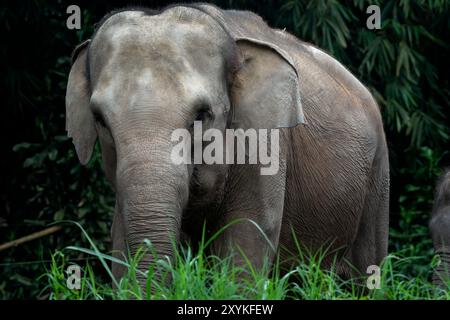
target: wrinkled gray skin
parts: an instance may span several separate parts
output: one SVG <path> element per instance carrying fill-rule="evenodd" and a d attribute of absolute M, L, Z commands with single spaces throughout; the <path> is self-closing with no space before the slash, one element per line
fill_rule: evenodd
<path fill-rule="evenodd" d="M 128 249 L 133 254 L 146 238 L 153 243 L 159 256 L 173 256 L 172 240 L 187 236 L 194 245 L 200 237 L 203 221 L 207 220 L 207 230 L 211 232 L 238 218 L 248 218 L 257 223 L 284 260 L 297 251 L 292 235 L 292 231 L 303 247 L 313 251 L 328 246 L 330 252 L 338 253 L 338 272 L 347 276 L 366 271 L 367 265 L 378 264 L 387 253 L 389 176 L 388 153 L 379 109 L 369 91 L 344 67 L 324 52 L 282 31 L 269 28 L 261 18 L 250 12 L 227 11 L 208 5 L 170 7 L 156 14 L 138 10 L 115 13 L 106 19 L 90 41 L 77 47 L 67 89 L 67 129 L 74 142 L 80 161 L 87 164 L 97 137 L 101 144 L 105 174 L 116 192 L 116 207 L 112 229 L 113 245 L 118 257 Z M 203 128 L 280 128 L 280 171 L 272 176 L 260 176 L 260 165 L 174 165 L 169 158 L 174 143 L 169 140 L 175 128 L 190 128 L 195 119 L 203 120 Z M 239 246 L 256 267 L 274 258 L 275 251 L 252 223 L 242 222 L 232 226 L 214 243 L 213 252 L 226 256 Z M 146 255 L 140 266 L 144 271 L 151 262 L 152 256 Z M 124 271 L 119 265 L 113 265 L 114 274 L 119 277 Z M 242 263 L 241 255 L 235 255 L 235 263 Z M 324 262 L 329 265 L 332 259 L 330 255 Z"/>
<path fill-rule="evenodd" d="M 435 199 L 432 215 L 429 225 L 433 241 L 435 253 L 439 255 L 441 262 L 437 267 L 433 275 L 433 283 L 437 285 L 444 285 L 444 282 L 450 280 L 450 170 L 447 170 L 440 178 L 437 184 Z"/>

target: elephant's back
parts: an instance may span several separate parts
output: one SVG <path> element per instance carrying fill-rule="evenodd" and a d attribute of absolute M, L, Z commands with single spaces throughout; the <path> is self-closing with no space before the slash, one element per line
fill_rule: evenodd
<path fill-rule="evenodd" d="M 299 77 L 300 91 L 305 110 L 306 121 L 311 120 L 312 122 L 321 121 L 342 122 L 351 124 L 355 119 L 364 124 L 366 129 L 383 132 L 381 114 L 376 102 L 369 91 L 350 71 L 334 58 L 322 50 L 309 43 L 304 42 L 285 31 L 274 30 L 279 37 L 280 46 L 289 53 L 295 65 Z M 323 102 L 316 107 L 313 102 Z"/>

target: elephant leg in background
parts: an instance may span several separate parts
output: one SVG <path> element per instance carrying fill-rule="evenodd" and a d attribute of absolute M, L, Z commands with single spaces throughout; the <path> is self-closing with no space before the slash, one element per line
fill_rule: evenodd
<path fill-rule="evenodd" d="M 448 288 L 446 284 L 450 284 L 450 247 L 443 247 L 435 249 L 435 254 L 439 255 L 440 262 L 434 271 L 432 279 L 434 285 L 440 286 L 444 288 Z"/>
<path fill-rule="evenodd" d="M 123 217 L 117 208 L 117 204 L 116 203 L 111 230 L 112 244 L 113 251 L 112 256 L 117 259 L 124 260 L 126 256 L 127 252 L 127 247 L 126 242 L 124 225 L 123 221 Z M 126 271 L 126 266 L 112 262 L 112 271 L 113 275 L 118 282 L 125 273 Z"/>
<path fill-rule="evenodd" d="M 430 222 L 430 228 L 432 236 L 435 254 L 439 256 L 440 261 L 439 265 L 435 269 L 433 275 L 433 284 L 446 288 L 446 284 L 450 284 L 450 206 L 445 206 L 433 213 L 433 217 Z"/>
<path fill-rule="evenodd" d="M 445 288 L 450 284 L 450 170 L 447 169 L 438 180 L 436 186 L 434 203 L 431 218 L 429 222 L 429 227 L 433 243 L 435 254 L 439 256 L 440 260 L 440 264 L 435 268 L 433 276 L 433 283 L 438 286 Z"/>
<path fill-rule="evenodd" d="M 376 156 L 371 172 L 371 176 L 369 180 L 364 204 L 361 219 L 359 223 L 358 232 L 346 259 L 350 261 L 351 266 L 340 266 L 346 269 L 344 273 L 348 277 L 356 274 L 354 268 L 364 275 L 368 266 L 373 265 L 379 266 L 383 258 L 387 256 L 388 244 L 389 208 L 389 168 L 387 155 Z"/>
<path fill-rule="evenodd" d="M 231 250 L 234 254 L 234 264 L 246 267 L 246 258 L 250 262 L 253 268 L 258 269 L 264 266 L 264 262 L 272 263 L 278 245 L 283 213 L 285 191 L 285 165 L 280 156 L 280 167 L 278 173 L 274 175 L 260 175 L 260 165 L 235 166 L 229 182 L 232 186 L 238 184 L 239 188 L 227 194 L 226 213 L 219 228 L 239 219 L 244 219 L 228 227 L 220 237 L 214 242 L 214 249 L 219 255 L 228 256 Z M 257 226 L 246 219 L 252 220 Z M 274 188 L 280 192 L 273 192 Z M 245 253 L 245 259 L 241 254 Z"/>

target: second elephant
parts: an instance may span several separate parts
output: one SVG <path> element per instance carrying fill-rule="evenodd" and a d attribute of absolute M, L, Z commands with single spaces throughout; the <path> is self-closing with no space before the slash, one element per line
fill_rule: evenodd
<path fill-rule="evenodd" d="M 447 170 L 440 178 L 437 184 L 432 215 L 429 225 L 434 246 L 435 253 L 438 254 L 441 260 L 434 273 L 433 278 L 433 283 L 437 285 L 442 285 L 443 287 L 445 282 L 450 283 L 450 170 Z"/>

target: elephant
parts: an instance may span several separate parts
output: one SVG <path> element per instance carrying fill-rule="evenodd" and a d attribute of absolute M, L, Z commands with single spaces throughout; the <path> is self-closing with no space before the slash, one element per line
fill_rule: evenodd
<path fill-rule="evenodd" d="M 193 246 L 200 241 L 204 229 L 207 237 L 224 228 L 210 248 L 212 254 L 222 257 L 232 256 L 233 263 L 240 265 L 250 262 L 256 270 L 277 257 L 282 261 L 290 261 L 297 253 L 297 247 L 313 252 L 325 247 L 329 253 L 323 263 L 325 268 L 335 267 L 339 274 L 348 277 L 365 273 L 368 265 L 378 265 L 387 254 L 389 215 L 389 166 L 388 151 L 380 110 L 369 90 L 334 58 L 312 45 L 301 41 L 284 30 L 271 28 L 258 14 L 246 11 L 224 10 L 212 4 L 175 4 L 158 10 L 137 7 L 113 11 L 99 22 L 91 38 L 77 46 L 73 53 L 66 94 L 66 129 L 73 142 L 80 162 L 85 165 L 90 159 L 96 140 L 100 143 L 104 172 L 115 193 L 116 202 L 111 231 L 115 256 L 134 255 L 146 239 L 151 242 L 158 257 L 174 257 L 174 244 L 187 237 Z M 183 128 L 191 133 L 196 121 L 205 127 L 223 132 L 229 129 L 278 131 L 278 171 L 270 175 L 261 174 L 264 163 L 174 163 L 170 158 L 175 142 L 170 138 L 175 129 Z M 156 259 L 147 252 L 139 263 L 138 269 L 145 272 Z M 119 264 L 113 263 L 114 277 L 120 278 L 126 270 Z"/>
<path fill-rule="evenodd" d="M 446 170 L 438 180 L 436 188 L 435 195 L 431 218 L 429 222 L 429 227 L 433 242 L 435 252 L 440 258 L 440 263 L 434 271 L 433 278 L 433 283 L 438 286 L 445 286 L 445 283 L 449 283 L 450 277 L 450 170 Z"/>

